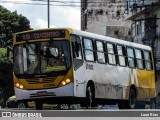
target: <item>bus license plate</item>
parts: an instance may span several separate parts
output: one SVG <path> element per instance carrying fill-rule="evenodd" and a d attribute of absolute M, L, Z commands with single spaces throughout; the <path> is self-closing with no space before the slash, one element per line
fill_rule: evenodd
<path fill-rule="evenodd" d="M 39 91 L 41 92 L 37 92 L 38 97 L 39 96 L 42 96 L 47 95 L 47 91 Z"/>

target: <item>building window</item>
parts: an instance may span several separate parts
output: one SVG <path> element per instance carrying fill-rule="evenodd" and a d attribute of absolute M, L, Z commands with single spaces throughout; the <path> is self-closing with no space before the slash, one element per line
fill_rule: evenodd
<path fill-rule="evenodd" d="M 118 35 L 119 33 L 118 29 L 117 31 L 114 31 L 114 35 Z"/>
<path fill-rule="evenodd" d="M 138 35 L 142 35 L 144 32 L 144 21 L 142 20 L 138 21 L 137 21 L 132 24 L 132 35 L 133 37 Z"/>
<path fill-rule="evenodd" d="M 137 0 L 129 0 L 129 6 L 131 7 L 138 2 L 135 1 Z"/>
<path fill-rule="evenodd" d="M 125 47 L 123 46 L 117 45 L 117 51 L 118 61 L 120 66 L 126 66 L 126 60 L 125 51 Z"/>
<path fill-rule="evenodd" d="M 115 49 L 115 45 L 110 43 L 107 43 L 107 48 L 108 56 L 108 60 L 109 64 L 111 64 L 115 65 L 116 63 L 116 58 Z"/>
<path fill-rule="evenodd" d="M 85 38 L 83 40 L 84 45 L 85 59 L 89 61 L 95 61 L 94 56 L 94 52 L 93 49 L 94 51 L 93 46 L 93 41 L 91 39 Z"/>
<path fill-rule="evenodd" d="M 132 25 L 132 35 L 133 37 L 137 34 L 134 33 L 136 33 L 135 24 L 134 22 Z"/>
<path fill-rule="evenodd" d="M 144 61 L 142 55 L 142 50 L 135 49 L 135 54 L 136 58 L 137 66 L 139 69 L 144 69 Z"/>
<path fill-rule="evenodd" d="M 104 46 L 103 42 L 99 41 L 96 41 L 97 55 L 97 61 L 101 63 L 105 63 L 105 59 Z"/>
<path fill-rule="evenodd" d="M 128 47 L 127 50 L 128 62 L 128 66 L 134 68 L 135 68 L 135 63 L 134 50 L 133 48 Z"/>
<path fill-rule="evenodd" d="M 119 14 L 121 14 L 119 10 L 117 10 L 116 15 L 117 17 L 121 15 Z"/>

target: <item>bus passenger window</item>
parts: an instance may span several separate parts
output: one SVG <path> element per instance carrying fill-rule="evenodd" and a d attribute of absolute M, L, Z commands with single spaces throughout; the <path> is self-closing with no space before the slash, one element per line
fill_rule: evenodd
<path fill-rule="evenodd" d="M 117 49 L 118 57 L 119 65 L 122 66 L 126 66 L 126 60 L 125 51 L 125 47 L 118 45 L 117 44 Z"/>
<path fill-rule="evenodd" d="M 85 59 L 89 61 L 94 61 L 94 54 L 93 47 L 93 43 L 91 39 L 84 38 L 84 43 L 85 55 Z"/>
<path fill-rule="evenodd" d="M 134 68 L 135 67 L 135 63 L 134 52 L 133 48 L 129 48 L 128 46 L 127 51 L 128 59 L 128 63 L 129 67 L 133 67 Z"/>
<path fill-rule="evenodd" d="M 110 43 L 107 43 L 108 59 L 109 63 L 110 64 L 114 64 L 115 66 L 116 62 L 116 57 L 115 52 L 114 45 Z"/>
<path fill-rule="evenodd" d="M 150 53 L 146 51 L 144 51 L 144 55 L 145 63 L 145 68 L 148 70 L 152 70 L 153 69 L 151 59 L 152 61 L 151 57 L 151 53 Z"/>
<path fill-rule="evenodd" d="M 142 51 L 137 49 L 135 49 L 136 60 L 137 62 L 137 67 L 140 69 L 144 69 L 144 61 L 142 55 Z"/>
<path fill-rule="evenodd" d="M 97 53 L 97 61 L 101 63 L 105 63 L 105 58 L 104 47 L 103 42 L 97 41 L 96 40 Z"/>

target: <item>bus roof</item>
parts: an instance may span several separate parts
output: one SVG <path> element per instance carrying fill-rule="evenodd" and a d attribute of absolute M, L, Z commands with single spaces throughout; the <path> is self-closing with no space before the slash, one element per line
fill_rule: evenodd
<path fill-rule="evenodd" d="M 78 35 L 86 37 L 95 39 L 100 40 L 102 40 L 115 43 L 123 45 L 130 46 L 137 48 L 149 50 L 151 50 L 151 47 L 149 46 L 140 44 L 127 41 L 115 38 L 105 36 L 96 34 L 95 33 L 91 33 L 83 31 L 72 29 L 72 33 Z"/>
<path fill-rule="evenodd" d="M 17 34 L 29 32 L 32 32 L 42 30 L 49 30 L 47 29 L 53 30 L 51 29 L 56 30 L 63 30 L 65 29 L 69 31 L 70 33 L 86 37 L 95 39 L 100 40 L 102 40 L 115 43 L 123 45 L 130 46 L 141 49 L 150 50 L 151 50 L 151 47 L 149 46 L 136 43 L 130 42 L 125 40 L 114 38 L 101 35 L 99 35 L 97 34 L 84 31 L 72 29 L 73 28 L 47 28 L 45 29 L 41 29 L 31 30 L 15 33 Z"/>

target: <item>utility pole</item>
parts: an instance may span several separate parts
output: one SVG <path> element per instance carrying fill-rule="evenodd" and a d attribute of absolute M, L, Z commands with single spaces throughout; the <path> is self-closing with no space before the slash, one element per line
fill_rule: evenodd
<path fill-rule="evenodd" d="M 50 28 L 50 7 L 49 0 L 48 1 L 48 8 L 47 6 L 48 10 L 48 28 Z"/>

